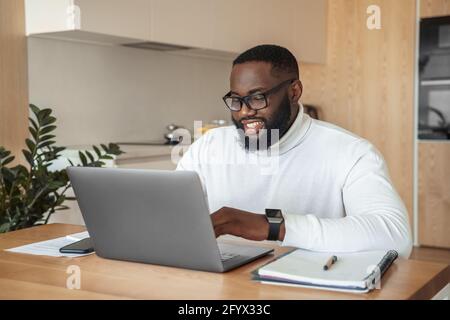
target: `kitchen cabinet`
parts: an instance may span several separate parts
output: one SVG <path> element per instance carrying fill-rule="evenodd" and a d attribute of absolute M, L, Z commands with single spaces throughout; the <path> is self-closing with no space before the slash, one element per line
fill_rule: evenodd
<path fill-rule="evenodd" d="M 92 42 L 103 42 L 120 44 L 139 39 L 148 39 L 150 36 L 150 4 L 149 0 L 129 0 L 125 1 L 121 0 L 25 0 L 26 8 L 26 14 L 27 34 L 31 35 Z"/>
<path fill-rule="evenodd" d="M 153 44 L 163 44 L 187 47 L 184 52 L 206 52 L 211 55 L 225 53 L 236 54 L 254 45 L 265 43 L 273 43 L 288 47 L 299 57 L 302 62 L 324 63 L 326 59 L 326 27 L 327 11 L 326 0 L 183 0 L 26 0 L 27 24 L 27 34 L 31 36 L 48 37 L 87 42 L 117 44 L 149 43 L 149 48 Z"/>
<path fill-rule="evenodd" d="M 146 39 L 150 37 L 150 29 L 151 17 L 150 2 L 146 0 L 75 0 L 75 4 L 78 5 L 81 11 L 81 29 L 88 31 L 136 39 Z"/>
<path fill-rule="evenodd" d="M 195 47 L 234 53 L 239 53 L 253 46 L 264 43 L 276 44 L 290 48 L 303 62 L 322 63 L 326 61 L 326 30 L 327 8 L 325 0 L 263 0 L 190 0 L 186 1 L 170 0 L 152 0 L 151 35 L 151 41 Z"/>
<path fill-rule="evenodd" d="M 152 0 L 151 35 L 152 41 L 237 53 L 245 49 L 260 43 L 274 42 L 274 38 L 264 32 L 268 29 L 276 29 L 272 31 L 280 38 L 289 33 L 286 29 L 281 31 L 279 26 L 286 25 L 286 16 L 291 14 L 289 10 L 284 10 L 292 0 L 277 1 L 281 4 L 275 5 L 275 0 L 229 0 L 225 1 L 209 0 L 190 0 L 186 1 L 172 0 Z"/>
<path fill-rule="evenodd" d="M 193 47 L 211 49 L 211 40 L 213 35 L 212 30 L 209 26 L 213 25 L 213 18 L 211 14 L 213 1 L 209 0 L 190 0 L 186 1 L 172 0 L 151 0 L 151 36 L 149 40 L 157 42 Z"/>
<path fill-rule="evenodd" d="M 295 0 L 296 5 L 293 11 L 295 15 L 293 20 L 293 24 L 291 27 L 293 30 L 293 40 L 292 45 L 294 54 L 301 62 L 320 63 L 326 63 L 327 57 L 327 18 L 328 16 L 327 1 Z"/>
<path fill-rule="evenodd" d="M 418 186 L 418 206 L 419 222 L 418 226 L 419 230 L 419 244 L 427 246 L 450 248 L 450 168 L 449 164 L 450 154 L 450 142 L 428 141 L 419 141 L 419 156 L 418 169 L 419 173 Z"/>
<path fill-rule="evenodd" d="M 239 52 L 256 44 L 261 43 L 259 35 L 258 27 L 262 25 L 262 20 L 267 22 L 260 5 L 261 1 L 253 0 L 240 1 L 238 0 L 229 0 L 227 1 L 215 1 L 212 14 L 214 18 L 214 25 L 212 25 L 213 32 L 212 47 L 220 50 L 234 52 Z"/>
<path fill-rule="evenodd" d="M 228 1 L 214 1 L 213 13 L 214 17 L 212 47 L 217 50 L 239 52 L 259 44 L 277 44 L 289 48 L 302 62 L 317 63 L 326 63 L 327 2 L 320 0 L 285 0 L 281 1 L 277 0 L 228 0 Z"/>
<path fill-rule="evenodd" d="M 420 18 L 433 17 L 450 15 L 450 1 L 448 0 L 420 0 Z"/>

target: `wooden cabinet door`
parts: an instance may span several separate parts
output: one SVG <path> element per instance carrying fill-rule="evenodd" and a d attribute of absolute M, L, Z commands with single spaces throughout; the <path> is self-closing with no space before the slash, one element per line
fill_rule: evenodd
<path fill-rule="evenodd" d="M 419 165 L 418 169 L 419 173 L 418 197 L 419 221 L 418 225 L 419 231 L 419 244 L 429 246 L 450 248 L 450 143 L 446 142 L 419 142 Z"/>
<path fill-rule="evenodd" d="M 450 0 L 420 0 L 420 17 L 423 18 L 442 16 L 450 15 Z"/>
<path fill-rule="evenodd" d="M 260 3 L 263 1 L 253 0 L 219 0 L 214 1 L 213 12 L 214 22 L 212 26 L 213 31 L 212 48 L 218 50 L 238 53 L 253 46 L 261 43 L 259 36 L 261 34 L 258 28 L 261 24 L 261 20 L 265 18 L 260 9 Z"/>
<path fill-rule="evenodd" d="M 296 10 L 298 10 L 295 0 L 268 0 L 264 1 L 259 1 L 259 18 L 256 24 L 258 33 L 257 40 L 262 44 L 276 44 L 288 48 L 289 50 L 293 50 L 295 30 L 295 26 Z"/>
<path fill-rule="evenodd" d="M 326 63 L 327 54 L 327 27 L 328 9 L 326 0 L 316 0 L 312 1 L 308 0 L 293 0 L 295 9 L 293 9 L 295 16 L 293 20 L 294 22 L 292 27 L 293 31 L 293 50 L 298 60 L 311 63 Z"/>
<path fill-rule="evenodd" d="M 205 48 L 211 48 L 212 32 L 211 26 L 213 21 L 211 13 L 212 5 L 215 1 L 209 0 L 151 0 L 151 40 L 157 42 L 167 43 L 192 47 Z"/>
<path fill-rule="evenodd" d="M 177 44 L 189 46 L 237 53 L 256 45 L 266 43 L 274 43 L 286 46 L 293 43 L 293 23 L 294 13 L 292 9 L 294 5 L 294 0 L 285 0 L 281 1 L 273 0 L 189 0 L 182 1 L 176 0 L 152 0 L 151 35 L 152 41 Z"/>
<path fill-rule="evenodd" d="M 304 62 L 323 63 L 326 59 L 327 5 L 325 0 L 246 0 L 218 0 L 214 2 L 213 12 L 214 16 L 212 49 L 234 52 L 238 53 L 259 44 L 276 44 L 286 47 L 296 55 L 298 59 Z"/>

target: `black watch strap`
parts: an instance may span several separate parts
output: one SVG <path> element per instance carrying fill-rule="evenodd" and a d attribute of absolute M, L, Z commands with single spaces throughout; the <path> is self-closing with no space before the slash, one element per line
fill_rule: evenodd
<path fill-rule="evenodd" d="M 274 241 L 278 240 L 279 236 L 280 229 L 281 223 L 269 223 L 269 231 L 268 240 Z"/>
<path fill-rule="evenodd" d="M 269 225 L 269 229 L 268 240 L 274 241 L 278 240 L 281 225 L 284 221 L 282 213 L 280 209 L 265 209 L 266 217 L 268 221 Z"/>

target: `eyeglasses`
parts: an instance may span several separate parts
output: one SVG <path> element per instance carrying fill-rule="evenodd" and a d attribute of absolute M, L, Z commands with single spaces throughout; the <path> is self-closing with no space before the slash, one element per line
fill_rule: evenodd
<path fill-rule="evenodd" d="M 266 108 L 268 106 L 267 99 L 268 96 L 278 91 L 287 84 L 291 84 L 298 79 L 290 79 L 280 83 L 276 86 L 262 93 L 257 93 L 242 97 L 238 96 L 232 96 L 230 91 L 222 98 L 228 108 L 232 111 L 240 111 L 244 102 L 247 107 L 253 110 L 258 110 Z"/>

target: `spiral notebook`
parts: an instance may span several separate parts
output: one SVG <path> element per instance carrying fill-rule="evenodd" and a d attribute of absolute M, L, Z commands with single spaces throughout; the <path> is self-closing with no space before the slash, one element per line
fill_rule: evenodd
<path fill-rule="evenodd" d="M 399 256 L 397 252 L 393 250 L 387 251 L 376 251 L 340 254 L 330 253 L 315 252 L 297 249 L 267 264 L 253 272 L 253 280 L 266 284 L 293 286 L 348 292 L 365 293 L 377 287 L 382 276 L 395 260 Z M 329 270 L 324 270 L 323 266 L 332 255 L 336 255 L 338 259 Z"/>

